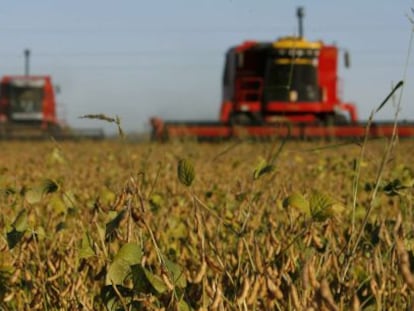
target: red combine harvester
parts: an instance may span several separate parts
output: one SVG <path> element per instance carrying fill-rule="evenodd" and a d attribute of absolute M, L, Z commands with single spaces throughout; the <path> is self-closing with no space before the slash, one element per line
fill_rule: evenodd
<path fill-rule="evenodd" d="M 0 82 L 0 121 L 3 125 L 10 124 L 35 125 L 42 129 L 46 129 L 60 127 L 56 115 L 56 107 L 54 90 L 50 76 L 4 76 Z"/>
<path fill-rule="evenodd" d="M 54 86 L 50 76 L 34 76 L 28 74 L 28 61 L 29 51 L 25 50 L 26 62 L 26 74 L 21 76 L 5 76 L 0 79 L 0 139 L 46 139 L 52 137 L 59 139 L 67 139 L 82 138 L 101 139 L 104 135 L 101 129 L 85 129 L 79 130 L 66 127 L 59 122 L 57 116 Z"/>
<path fill-rule="evenodd" d="M 220 118 L 218 122 L 177 121 L 165 121 L 156 117 L 151 119 L 153 138 L 157 140 L 192 138 L 211 140 L 239 137 L 266 138 L 288 137 L 300 139 L 325 138 L 358 138 L 366 136 L 366 124 L 358 122 L 357 108 L 352 104 L 344 102 L 338 96 L 338 48 L 333 45 L 325 45 L 322 41 L 310 42 L 303 37 L 303 8 L 298 8 L 297 14 L 299 21 L 299 36 L 284 37 L 274 42 L 264 42 L 248 41 L 227 50 L 224 70 Z M 370 128 L 370 135 L 374 137 L 391 136 L 393 132 L 393 123 L 377 123 Z M 398 126 L 399 137 L 414 137 L 414 124 L 405 123 Z M 349 56 L 345 52 L 345 66 L 349 65 Z"/>

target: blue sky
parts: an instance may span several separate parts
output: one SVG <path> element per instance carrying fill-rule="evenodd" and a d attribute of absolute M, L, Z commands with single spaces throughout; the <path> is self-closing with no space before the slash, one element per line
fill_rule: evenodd
<path fill-rule="evenodd" d="M 104 0 L 72 1 L 42 0 L 3 1 L 0 13 L 0 74 L 22 74 L 24 70 L 23 49 L 31 49 L 31 74 L 50 74 L 61 90 L 58 99 L 60 116 L 74 127 L 105 127 L 107 132 L 116 131 L 113 127 L 100 122 L 78 119 L 82 115 L 92 113 L 104 113 L 111 116 L 119 115 L 126 131 L 140 131 L 149 129 L 148 120 L 153 114 L 168 119 L 217 119 L 220 107 L 222 71 L 225 51 L 231 46 L 249 39 L 268 41 L 297 32 L 296 6 L 305 6 L 305 36 L 310 40 L 322 40 L 326 43 L 334 43 L 351 53 L 352 68 L 344 69 L 342 61 L 340 67 L 342 99 L 356 103 L 361 119 L 367 119 L 370 113 L 388 93 L 392 84 L 402 80 L 412 27 L 406 15 L 412 15 L 413 1 L 393 0 L 303 1 L 251 0 L 126 0 L 114 1 Z M 401 119 L 414 120 L 414 77 L 412 56 L 409 64 L 402 105 Z M 394 111 L 391 105 L 378 114 L 378 119 L 392 119 Z"/>

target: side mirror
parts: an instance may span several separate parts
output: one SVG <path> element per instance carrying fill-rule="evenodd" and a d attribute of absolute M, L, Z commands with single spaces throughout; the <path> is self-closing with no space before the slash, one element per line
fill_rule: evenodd
<path fill-rule="evenodd" d="M 344 55 L 344 60 L 345 68 L 350 68 L 351 65 L 350 54 L 347 50 L 345 50 Z"/>

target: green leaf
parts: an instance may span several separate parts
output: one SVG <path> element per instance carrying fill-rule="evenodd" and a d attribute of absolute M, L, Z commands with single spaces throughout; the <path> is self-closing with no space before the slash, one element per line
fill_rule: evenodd
<path fill-rule="evenodd" d="M 59 190 L 59 186 L 56 182 L 51 179 L 46 179 L 42 182 L 41 186 L 41 190 L 44 194 L 53 193 Z"/>
<path fill-rule="evenodd" d="M 162 195 L 157 193 L 153 193 L 155 194 L 152 194 L 149 200 L 150 206 L 151 204 L 152 209 L 156 210 L 160 208 L 164 203 L 164 199 Z"/>
<path fill-rule="evenodd" d="M 159 276 L 155 275 L 150 271 L 140 265 L 131 266 L 133 282 L 134 286 L 134 291 L 137 293 L 143 293 L 148 294 L 152 293 L 157 294 L 161 294 L 167 291 L 167 287 L 164 282 Z"/>
<path fill-rule="evenodd" d="M 24 232 L 27 228 L 27 211 L 25 210 L 21 210 L 17 216 L 15 220 L 12 225 L 14 229 L 18 230 L 16 231 Z"/>
<path fill-rule="evenodd" d="M 116 230 L 117 230 L 126 213 L 126 209 L 123 209 L 118 213 L 116 217 L 114 217 L 111 221 L 106 224 L 105 239 L 105 240 L 109 240 L 115 231 Z"/>
<path fill-rule="evenodd" d="M 10 250 L 11 249 L 12 249 L 17 245 L 24 235 L 25 232 L 23 232 L 17 231 L 14 227 L 11 231 L 7 232 L 7 242 Z"/>
<path fill-rule="evenodd" d="M 114 258 L 113 262 L 109 266 L 106 278 L 106 284 L 111 284 L 112 282 L 115 284 L 122 284 L 127 276 L 131 274 L 131 266 L 135 265 L 141 262 L 142 254 L 140 247 L 134 243 L 128 243 L 123 245 Z"/>
<path fill-rule="evenodd" d="M 25 200 L 30 204 L 35 204 L 41 201 L 43 196 L 43 192 L 41 188 L 39 187 L 35 187 L 30 189 L 25 192 Z"/>
<path fill-rule="evenodd" d="M 299 193 L 294 193 L 289 196 L 283 201 L 283 207 L 287 208 L 289 206 L 294 208 L 298 210 L 302 213 L 308 216 L 310 216 L 311 215 L 310 206 L 309 202 Z"/>
<path fill-rule="evenodd" d="M 100 240 L 103 241 L 105 238 L 105 233 L 103 228 L 97 223 L 95 223 L 98 234 Z"/>
<path fill-rule="evenodd" d="M 114 261 L 118 260 L 122 260 L 127 262 L 130 265 L 134 265 L 140 263 L 142 258 L 142 251 L 138 244 L 134 243 L 128 243 L 124 245 L 123 245 L 118 252 L 114 258 Z"/>
<path fill-rule="evenodd" d="M 383 190 L 386 195 L 391 196 L 395 196 L 400 194 L 401 190 L 403 190 L 407 188 L 407 187 L 402 184 L 400 180 L 401 179 L 394 179 L 383 187 Z"/>
<path fill-rule="evenodd" d="M 324 221 L 329 218 L 340 215 L 344 212 L 344 207 L 331 197 L 325 194 L 318 192 L 313 192 L 310 201 L 310 209 L 312 218 L 316 221 Z"/>
<path fill-rule="evenodd" d="M 188 160 L 184 159 L 180 159 L 178 162 L 177 171 L 178 178 L 181 183 L 189 187 L 192 183 L 195 177 L 195 172 L 193 164 Z"/>
<path fill-rule="evenodd" d="M 101 286 L 100 297 L 106 308 L 104 309 L 107 311 L 114 311 L 135 310 L 133 311 L 141 310 L 141 308 L 138 308 L 136 304 L 133 306 L 138 301 L 133 301 L 133 298 L 131 296 L 131 291 L 127 287 L 119 286 L 121 285 L 116 286 L 117 292 L 112 285 Z M 119 296 L 123 297 L 123 302 L 129 307 L 126 309 L 124 309 L 123 304 L 120 299 Z"/>
<path fill-rule="evenodd" d="M 10 187 L 6 187 L 6 188 L 0 190 L 1 195 L 7 196 L 16 194 L 17 192 L 14 188 Z"/>
<path fill-rule="evenodd" d="M 93 241 L 88 232 L 85 232 L 82 239 L 81 243 L 81 247 L 79 251 L 79 257 L 82 258 L 88 258 L 94 256 L 95 254 L 93 247 Z"/>
<path fill-rule="evenodd" d="M 178 311 L 190 311 L 194 310 L 183 300 L 185 299 L 181 299 L 178 303 Z"/>
<path fill-rule="evenodd" d="M 63 194 L 62 199 L 66 207 L 71 208 L 75 208 L 76 204 L 76 199 L 74 194 L 70 191 L 67 191 Z"/>
<path fill-rule="evenodd" d="M 143 269 L 144 273 L 148 281 L 151 285 L 154 290 L 158 293 L 161 294 L 167 291 L 167 287 L 163 281 L 160 277 L 152 273 L 148 270 L 144 268 Z"/>
<path fill-rule="evenodd" d="M 176 240 L 179 239 L 185 239 L 188 235 L 188 230 L 187 226 L 184 222 L 180 220 L 175 217 L 171 217 L 168 221 L 168 228 L 165 232 L 167 237 L 171 240 L 172 239 Z"/>
<path fill-rule="evenodd" d="M 107 285 L 112 284 L 112 282 L 117 285 L 122 284 L 124 284 L 123 283 L 125 279 L 131 271 L 130 266 L 126 261 L 119 259 L 121 260 L 114 260 L 110 265 L 107 272 L 105 285 L 106 284 Z"/>
<path fill-rule="evenodd" d="M 66 205 L 62 199 L 59 195 L 60 194 L 53 194 L 49 201 L 48 205 L 53 209 L 53 211 L 59 214 L 67 213 L 66 212 L 67 210 Z"/>
<path fill-rule="evenodd" d="M 12 230 L 10 230 L 7 234 L 7 242 L 10 250 L 11 249 L 12 249 L 17 245 L 24 235 L 26 230 L 28 226 L 27 221 L 27 211 L 25 210 L 21 210 L 14 221 L 12 225 Z"/>
<path fill-rule="evenodd" d="M 145 274 L 144 269 L 141 265 L 132 265 L 131 268 L 132 272 L 132 276 L 134 287 L 134 292 L 138 294 L 141 293 L 150 294 L 151 292 L 152 287 L 147 278 Z"/>
<path fill-rule="evenodd" d="M 67 229 L 67 225 L 66 222 L 62 221 L 58 223 L 55 228 L 56 232 L 63 231 L 61 230 Z"/>
<path fill-rule="evenodd" d="M 112 191 L 106 187 L 102 188 L 104 189 L 101 189 L 99 197 L 101 203 L 107 205 L 111 205 L 116 199 L 116 194 Z"/>
<path fill-rule="evenodd" d="M 66 161 L 64 157 L 59 149 L 60 148 L 54 148 L 52 152 L 49 155 L 47 160 L 49 164 L 64 164 Z"/>
<path fill-rule="evenodd" d="M 37 226 L 34 232 L 35 232 L 36 236 L 39 241 L 43 241 L 45 239 L 46 235 L 45 229 L 41 226 Z"/>
<path fill-rule="evenodd" d="M 168 259 L 165 259 L 165 264 L 169 272 L 172 277 L 173 284 L 178 287 L 181 288 L 185 288 L 187 285 L 186 278 L 181 267 L 177 264 L 173 262 Z"/>
<path fill-rule="evenodd" d="M 274 166 L 267 163 L 267 161 L 263 159 L 261 159 L 259 163 L 256 167 L 254 171 L 253 176 L 254 180 L 256 180 L 262 176 L 263 175 L 271 172 L 274 170 Z"/>

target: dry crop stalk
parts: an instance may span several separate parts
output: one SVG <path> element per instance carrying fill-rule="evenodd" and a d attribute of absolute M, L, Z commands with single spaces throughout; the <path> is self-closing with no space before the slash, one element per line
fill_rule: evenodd
<path fill-rule="evenodd" d="M 414 277 L 411 272 L 410 269 L 410 263 L 408 254 L 406 250 L 405 251 L 404 243 L 400 238 L 396 238 L 396 245 L 397 253 L 399 260 L 399 267 L 402 274 L 404 280 L 408 287 L 412 290 L 414 290 Z"/>
<path fill-rule="evenodd" d="M 310 288 L 311 284 L 310 285 L 309 270 L 309 264 L 310 266 L 309 260 L 305 262 L 302 273 L 302 283 L 304 290 L 308 290 Z"/>
<path fill-rule="evenodd" d="M 241 260 L 243 252 L 244 246 L 244 244 L 242 238 L 239 238 L 238 241 L 237 245 L 237 249 L 236 254 L 237 252 L 237 257 L 240 261 Z"/>
<path fill-rule="evenodd" d="M 220 262 L 218 255 L 217 258 L 217 263 L 207 255 L 205 256 L 205 260 L 209 268 L 216 273 L 221 273 L 223 272 L 225 267 L 223 266 L 222 265 L 221 260 Z"/>
<path fill-rule="evenodd" d="M 263 273 L 264 271 L 264 267 L 263 262 L 262 255 L 259 248 L 257 244 L 255 244 L 254 251 L 255 249 L 254 256 L 254 260 L 255 266 L 257 270 L 259 273 Z"/>
<path fill-rule="evenodd" d="M 329 285 L 328 281 L 325 278 L 321 281 L 320 286 L 320 294 L 323 299 L 327 305 L 330 311 L 338 311 L 339 309 L 335 303 Z"/>
<path fill-rule="evenodd" d="M 246 302 L 247 302 L 247 305 L 253 305 L 256 301 L 258 296 L 259 290 L 262 286 L 263 284 L 263 280 L 262 276 L 258 276 L 254 279 L 253 283 L 253 287 L 251 291 L 250 295 Z"/>
<path fill-rule="evenodd" d="M 360 311 L 361 309 L 361 305 L 357 295 L 356 294 L 353 296 L 352 303 L 352 307 L 351 311 Z"/>
<path fill-rule="evenodd" d="M 244 278 L 242 288 L 240 292 L 240 293 L 236 299 L 236 303 L 239 305 L 245 302 L 247 297 L 250 286 L 250 282 L 248 276 L 247 276 L 245 277 Z"/>
<path fill-rule="evenodd" d="M 293 307 L 297 310 L 303 310 L 303 306 L 300 301 L 299 298 L 297 290 L 293 283 L 292 285 L 291 283 L 290 288 L 290 295 Z"/>
<path fill-rule="evenodd" d="M 174 284 L 172 284 L 170 278 L 166 272 L 167 271 L 162 271 L 161 275 L 162 279 L 167 287 L 169 291 L 173 291 L 174 289 Z"/>
<path fill-rule="evenodd" d="M 309 262 L 307 262 L 307 275 L 310 285 L 316 290 L 318 290 L 320 287 L 320 283 L 317 281 L 314 268 L 312 264 Z"/>
<path fill-rule="evenodd" d="M 222 291 L 220 285 L 221 284 L 218 284 L 214 286 L 215 290 L 212 303 L 210 306 L 210 310 L 214 310 L 212 311 L 218 310 L 223 301 L 222 296 Z"/>
<path fill-rule="evenodd" d="M 194 274 L 195 275 L 189 277 L 189 281 L 192 283 L 197 284 L 201 282 L 206 273 L 207 269 L 207 265 L 206 260 L 205 261 L 203 257 L 202 263 L 198 272 Z"/>
<path fill-rule="evenodd" d="M 269 293 L 270 293 L 272 298 L 276 298 L 278 300 L 282 300 L 283 298 L 283 294 L 279 287 L 274 283 L 270 276 L 266 276 L 266 285 Z"/>
<path fill-rule="evenodd" d="M 382 310 L 382 302 L 383 288 L 379 288 L 378 284 L 374 278 L 373 277 L 370 281 L 370 286 L 371 290 L 375 297 L 377 305 L 377 309 L 380 310 Z"/>
<path fill-rule="evenodd" d="M 321 238 L 316 234 L 318 233 L 314 231 L 316 230 L 312 230 L 312 241 L 314 245 L 315 245 L 317 249 L 321 249 L 325 246 L 324 245 Z"/>

